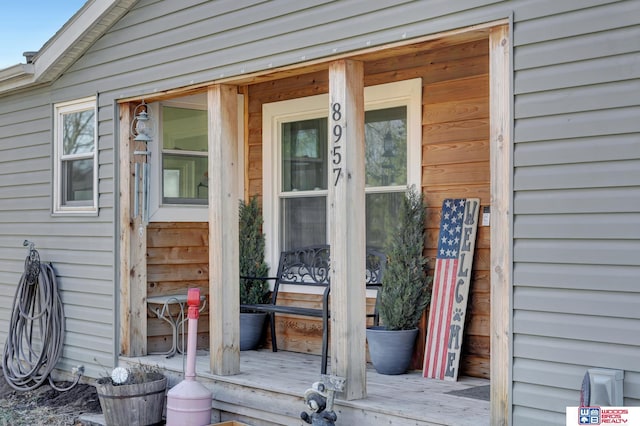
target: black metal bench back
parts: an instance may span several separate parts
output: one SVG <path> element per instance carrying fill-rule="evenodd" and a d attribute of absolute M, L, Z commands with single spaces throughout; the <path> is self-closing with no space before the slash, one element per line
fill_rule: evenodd
<path fill-rule="evenodd" d="M 242 305 L 243 308 L 261 312 L 267 312 L 270 317 L 270 322 L 273 352 L 277 351 L 277 343 L 275 319 L 276 314 L 289 314 L 322 318 L 322 356 L 321 373 L 326 375 L 328 355 L 328 332 L 330 280 L 330 258 L 328 245 L 317 245 L 280 252 L 281 253 L 276 277 L 263 278 L 267 280 L 275 280 L 274 288 L 270 304 Z M 277 305 L 280 284 L 322 287 L 322 308 L 286 305 Z M 371 249 L 366 250 L 366 288 L 375 288 L 381 286 L 382 278 L 386 264 L 386 256 L 381 252 Z M 368 318 L 372 318 L 375 326 L 378 322 L 378 302 L 376 297 L 376 308 L 372 314 L 367 314 Z"/>
<path fill-rule="evenodd" d="M 316 245 L 281 252 L 275 284 L 273 304 L 275 302 L 280 284 L 287 284 L 304 285 L 320 287 L 327 287 L 330 283 L 330 250 L 328 245 Z M 386 257 L 382 252 L 372 249 L 366 249 L 366 287 L 381 287 L 382 277 L 386 263 Z"/>
<path fill-rule="evenodd" d="M 293 284 L 319 286 L 325 286 L 329 284 L 329 274 L 330 270 L 329 253 L 329 247 L 325 245 L 321 246 L 311 246 L 282 252 L 279 261 L 279 269 L 277 275 L 278 281 L 283 284 Z"/>
<path fill-rule="evenodd" d="M 382 286 L 382 279 L 386 265 L 386 256 L 381 252 L 377 250 L 368 248 L 366 252 L 366 286 Z"/>

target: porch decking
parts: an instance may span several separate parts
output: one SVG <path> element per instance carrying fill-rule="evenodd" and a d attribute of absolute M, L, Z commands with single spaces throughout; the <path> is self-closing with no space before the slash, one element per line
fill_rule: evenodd
<path fill-rule="evenodd" d="M 197 358 L 196 369 L 199 382 L 213 390 L 214 421 L 220 414 L 220 421 L 237 420 L 256 426 L 287 425 L 306 425 L 298 416 L 306 409 L 302 396 L 314 381 L 319 380 L 320 356 L 283 351 L 274 353 L 269 350 L 240 352 L 241 373 L 233 376 L 217 376 L 209 373 L 209 353 L 200 352 Z M 353 401 L 336 400 L 334 408 L 338 417 L 337 425 L 467 425 L 471 422 L 475 425 L 489 425 L 489 401 L 452 395 L 447 393 L 488 385 L 489 381 L 483 379 L 463 378 L 456 382 L 445 382 L 423 378 L 419 372 L 395 376 L 378 375 L 372 367 L 367 367 L 367 398 Z M 180 355 L 167 359 L 162 354 L 137 358 L 121 358 L 121 364 L 146 364 L 156 366 L 166 371 L 171 387 L 182 380 L 183 363 L 187 361 Z"/>

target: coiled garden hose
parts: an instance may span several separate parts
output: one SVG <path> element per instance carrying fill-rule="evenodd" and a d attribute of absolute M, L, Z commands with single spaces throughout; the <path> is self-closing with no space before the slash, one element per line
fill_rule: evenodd
<path fill-rule="evenodd" d="M 50 375 L 62 354 L 64 334 L 64 314 L 62 301 L 59 294 L 55 272 L 50 263 L 41 263 L 37 251 L 31 247 L 30 252 L 25 261 L 25 267 L 14 297 L 12 312 L 2 360 L 3 373 L 10 386 L 19 391 L 27 391 L 37 388 L 48 379 L 51 387 L 59 391 L 69 390 L 79 382 L 80 372 L 72 384 L 64 389 L 56 386 Z"/>

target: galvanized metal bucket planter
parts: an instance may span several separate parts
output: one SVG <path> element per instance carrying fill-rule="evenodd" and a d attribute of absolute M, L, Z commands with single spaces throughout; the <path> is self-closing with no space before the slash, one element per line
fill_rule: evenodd
<path fill-rule="evenodd" d="M 159 373 L 148 373 L 147 377 L 151 379 L 142 383 L 114 385 L 109 378 L 99 379 L 95 385 L 107 426 L 146 426 L 163 424 L 162 416 L 166 397 L 167 378 Z"/>

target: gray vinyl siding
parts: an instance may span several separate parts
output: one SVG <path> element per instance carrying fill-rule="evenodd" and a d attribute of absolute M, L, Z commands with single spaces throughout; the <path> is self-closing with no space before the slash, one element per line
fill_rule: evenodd
<path fill-rule="evenodd" d="M 143 0 L 94 45 L 83 57 L 70 68 L 55 88 L 64 88 L 66 94 L 99 90 L 108 96 L 124 97 L 184 86 L 310 60 L 419 36 L 505 17 L 501 12 L 486 0 L 455 2 L 440 0 L 429 2 L 417 1 L 321 1 L 315 0 L 263 2 L 226 0 L 217 1 L 161 2 Z"/>
<path fill-rule="evenodd" d="M 625 370 L 624 405 L 640 405 L 640 217 L 640 66 L 640 1 L 606 3 L 539 17 L 533 15 L 519 21 L 516 7 L 514 30 L 514 79 L 515 105 L 514 190 L 513 395 L 513 423 L 519 425 L 565 424 L 564 411 L 566 406 L 578 404 L 577 393 L 586 368 L 599 367 Z"/>
<path fill-rule="evenodd" d="M 91 365 L 93 377 L 112 362 L 117 345 L 115 339 L 117 242 L 114 215 L 118 152 L 113 145 L 117 137 L 116 100 L 143 95 L 289 65 L 506 18 L 513 21 L 514 158 L 513 185 L 513 361 L 511 366 L 513 421 L 515 425 L 564 424 L 564 407 L 577 404 L 582 377 L 587 368 L 598 367 L 625 369 L 625 405 L 640 405 L 640 233 L 640 1 L 601 0 L 329 1 L 181 0 L 141 0 L 50 86 L 0 98 L 0 342 L 5 339 L 8 310 L 26 251 L 20 246 L 25 237 L 36 242 L 43 258 L 54 262 L 63 291 L 68 329 L 64 366 Z M 51 104 L 97 94 L 99 106 L 99 217 L 88 218 L 51 217 Z"/>
<path fill-rule="evenodd" d="M 24 268 L 24 260 L 28 252 L 22 244 L 25 239 L 34 242 L 42 261 L 52 263 L 58 278 L 58 284 L 65 311 L 65 334 L 62 358 L 58 366 L 61 370 L 70 371 L 74 366 L 84 365 L 88 376 L 95 377 L 103 371 L 99 364 L 109 366 L 114 364 L 114 288 L 113 167 L 113 156 L 99 146 L 99 215 L 90 217 L 52 216 L 52 141 L 53 105 L 49 91 L 41 89 L 0 99 L 0 343 L 6 340 L 14 295 Z"/>

